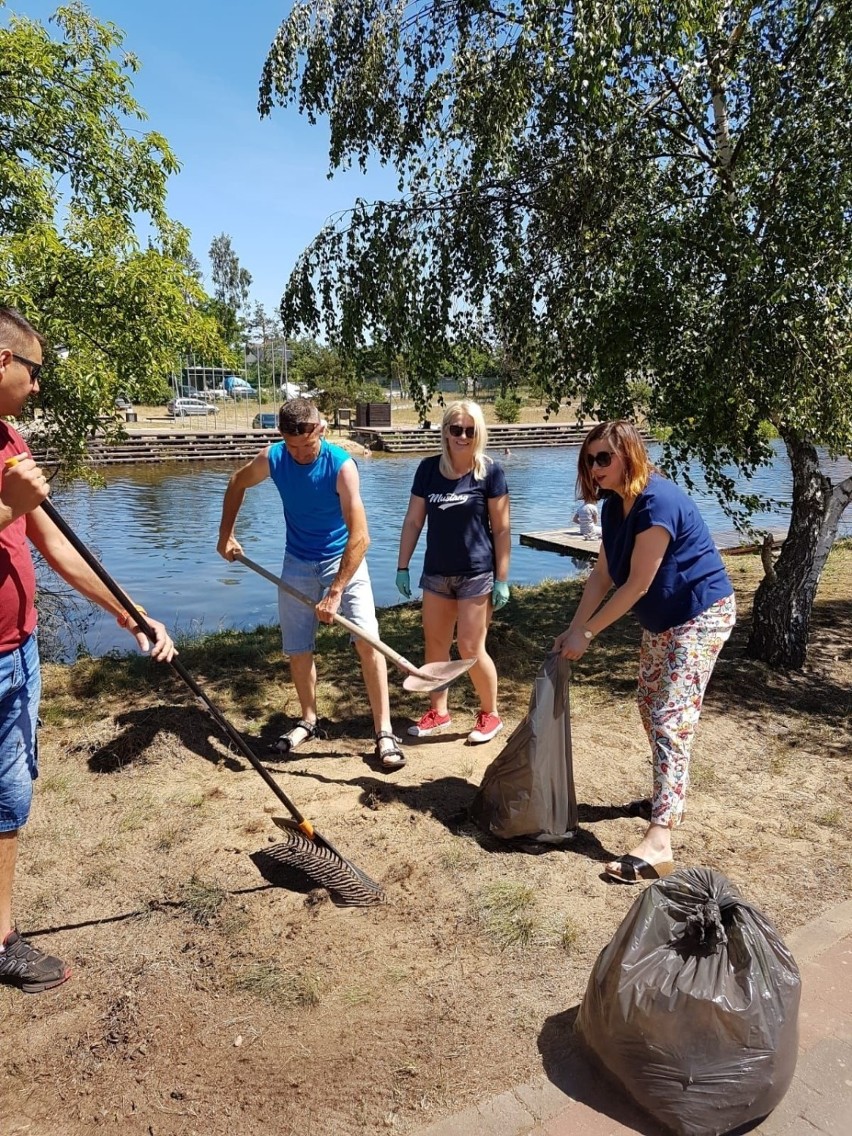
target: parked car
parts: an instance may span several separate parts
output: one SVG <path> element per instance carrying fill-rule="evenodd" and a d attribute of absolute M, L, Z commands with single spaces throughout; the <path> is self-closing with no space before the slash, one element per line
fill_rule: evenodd
<path fill-rule="evenodd" d="M 167 408 L 170 414 L 175 417 L 192 416 L 205 416 L 219 413 L 219 408 L 213 404 L 197 398 L 178 397 L 168 403 Z"/>
<path fill-rule="evenodd" d="M 224 378 L 223 385 L 224 389 L 230 397 L 235 399 L 256 397 L 256 392 L 253 386 L 244 379 L 233 375 L 229 375 Z"/>
<path fill-rule="evenodd" d="M 272 413 L 265 412 L 255 415 L 252 424 L 252 429 L 261 429 L 278 430 L 279 426 L 278 413 Z"/>
<path fill-rule="evenodd" d="M 214 401 L 220 401 L 227 400 L 231 397 L 228 391 L 222 386 L 215 386 L 198 393 L 206 400 Z"/>

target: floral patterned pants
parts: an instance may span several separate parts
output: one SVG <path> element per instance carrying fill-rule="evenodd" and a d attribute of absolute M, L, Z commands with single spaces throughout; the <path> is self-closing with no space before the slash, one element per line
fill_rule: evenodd
<path fill-rule="evenodd" d="M 639 665 L 638 701 L 640 714 L 651 745 L 654 769 L 654 779 L 651 818 L 652 823 L 667 827 L 676 827 L 682 820 L 689 761 L 694 733 L 699 719 L 705 690 L 720 651 L 731 633 L 736 619 L 735 597 L 731 595 L 715 603 L 692 620 L 659 633 L 643 632 Z"/>

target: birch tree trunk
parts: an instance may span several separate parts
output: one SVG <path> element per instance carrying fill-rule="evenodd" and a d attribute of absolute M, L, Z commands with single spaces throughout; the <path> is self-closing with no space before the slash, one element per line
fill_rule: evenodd
<path fill-rule="evenodd" d="M 791 436 L 783 437 L 790 460 L 793 476 L 793 496 L 790 528 L 773 574 L 763 580 L 755 596 L 752 629 L 745 653 L 777 668 L 800 669 L 805 665 L 813 604 L 821 575 L 837 532 L 842 513 L 852 499 L 852 476 L 834 485 L 820 470 L 816 447 Z"/>

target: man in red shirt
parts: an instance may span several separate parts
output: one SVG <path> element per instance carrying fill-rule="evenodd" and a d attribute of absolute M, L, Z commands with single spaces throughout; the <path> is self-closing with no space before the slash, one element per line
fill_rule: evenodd
<path fill-rule="evenodd" d="M 30 395 L 38 391 L 44 340 L 15 309 L 0 308 L 0 979 L 32 994 L 55 987 L 69 978 L 70 970 L 62 961 L 37 949 L 22 938 L 12 924 L 12 893 L 19 831 L 29 817 L 33 782 L 38 774 L 36 733 L 41 682 L 36 630 L 35 577 L 29 541 L 72 587 L 116 617 L 119 624 L 134 635 L 141 650 L 151 649 L 151 657 L 167 663 L 175 653 L 174 645 L 163 624 L 148 618 L 156 637 L 153 646 L 40 507 L 50 492 L 48 483 L 21 436 L 2 416 L 18 416 Z M 13 465 L 4 464 L 12 457 L 20 459 Z"/>

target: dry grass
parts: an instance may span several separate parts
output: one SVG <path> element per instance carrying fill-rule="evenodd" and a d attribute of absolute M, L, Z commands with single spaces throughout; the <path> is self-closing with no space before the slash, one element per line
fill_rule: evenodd
<path fill-rule="evenodd" d="M 570 699 L 581 832 L 567 848 L 526 854 L 477 832 L 466 811 L 497 746 L 467 747 L 462 732 L 407 745 L 408 765 L 390 777 L 370 764 L 372 728 L 352 650 L 332 629 L 319 633 L 320 706 L 330 737 L 306 744 L 292 761 L 267 760 L 271 773 L 327 837 L 386 888 L 386 903 L 369 909 L 341 909 L 306 883 L 265 880 L 251 856 L 281 838 L 269 817 L 282 809 L 256 773 L 230 749 L 169 673 L 132 657 L 45 667 L 45 709 L 35 810 L 22 838 L 16 900 L 21 928 L 73 964 L 74 980 L 37 1001 L 1 986 L 0 1127 L 52 1136 L 183 1134 L 263 1136 L 315 1129 L 327 1136 L 406 1134 L 531 1077 L 553 1056 L 554 1020 L 581 1000 L 595 958 L 632 905 L 637 893 L 601 879 L 602 862 L 630 847 L 643 828 L 612 805 L 648 793 L 650 764 L 635 705 L 636 629 L 625 621 L 602 636 L 574 672 Z M 785 932 L 852 894 L 852 818 L 845 804 L 851 790 L 852 548 L 832 555 L 815 612 L 811 663 L 801 676 L 773 673 L 743 656 L 751 598 L 761 570 L 754 557 L 732 560 L 742 620 L 714 675 L 697 737 L 687 823 L 674 836 L 678 862 L 718 868 Z M 262 758 L 295 703 L 274 628 L 186 643 L 180 657 Z M 518 591 L 496 622 L 492 640 L 509 728 L 525 714 L 534 672 L 578 595 L 578 582 L 557 581 Z M 419 612 L 406 606 L 381 613 L 383 638 L 408 658 L 423 657 Z M 392 705 L 398 730 L 421 713 L 424 703 L 393 678 Z M 471 703 L 470 683 L 462 679 L 452 691 L 452 710 Z M 245 708 L 265 702 L 276 710 L 256 715 Z"/>

